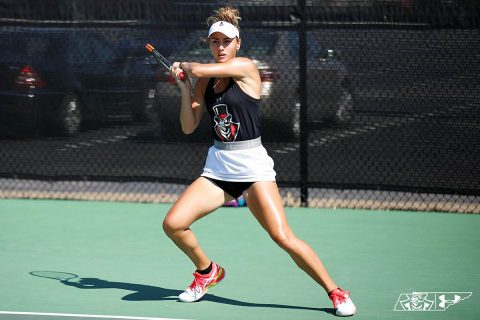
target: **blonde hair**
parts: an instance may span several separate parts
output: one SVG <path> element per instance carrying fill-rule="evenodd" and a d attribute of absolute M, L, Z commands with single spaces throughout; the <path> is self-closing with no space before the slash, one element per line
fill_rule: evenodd
<path fill-rule="evenodd" d="M 217 10 L 214 10 L 214 14 L 207 18 L 207 25 L 210 26 L 215 23 L 219 21 L 225 21 L 230 23 L 236 27 L 238 30 L 239 28 L 239 22 L 241 19 L 240 15 L 239 10 L 232 7 L 223 7 Z"/>

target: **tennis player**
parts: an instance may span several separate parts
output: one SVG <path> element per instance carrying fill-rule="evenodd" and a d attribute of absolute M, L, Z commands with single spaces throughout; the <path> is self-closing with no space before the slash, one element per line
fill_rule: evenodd
<path fill-rule="evenodd" d="M 208 41 L 215 63 L 203 64 L 192 62 L 174 62 L 172 66 L 172 75 L 176 76 L 183 70 L 188 76 L 183 82 L 177 78 L 177 83 L 181 91 L 180 119 L 182 130 L 185 134 L 191 134 L 198 126 L 205 108 L 210 116 L 214 145 L 209 149 L 203 172 L 182 194 L 168 212 L 163 223 L 163 227 L 166 233 L 173 241 L 191 260 L 196 268 L 193 281 L 185 291 L 178 296 L 181 302 L 192 302 L 200 300 L 206 293 L 208 289 L 224 279 L 226 271 L 210 259 L 200 245 L 190 227 L 196 221 L 220 207 L 226 202 L 243 195 L 250 210 L 261 225 L 275 242 L 290 255 L 297 265 L 326 290 L 333 303 L 337 316 L 350 316 L 356 312 L 356 307 L 351 300 L 348 292 L 343 290 L 332 280 L 319 258 L 308 244 L 296 237 L 288 224 L 275 178 L 274 163 L 261 143 L 260 106 L 261 80 L 255 63 L 247 58 L 236 56 L 241 44 L 238 23 L 240 19 L 238 10 L 228 7 L 223 7 L 206 20 L 209 26 Z M 190 78 L 198 78 L 192 91 Z"/>

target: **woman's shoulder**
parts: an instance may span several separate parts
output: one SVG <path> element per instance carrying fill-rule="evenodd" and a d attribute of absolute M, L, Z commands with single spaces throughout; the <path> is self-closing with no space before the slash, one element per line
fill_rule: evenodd
<path fill-rule="evenodd" d="M 256 64 L 252 59 L 245 57 L 236 57 L 229 61 L 233 64 L 232 67 L 237 70 L 237 74 L 231 76 L 236 79 L 234 80 L 239 80 L 244 81 L 247 79 L 254 79 L 258 78 L 258 69 Z"/>
<path fill-rule="evenodd" d="M 256 66 L 255 62 L 251 59 L 247 57 L 236 57 L 231 60 L 232 63 L 239 64 L 247 66 Z"/>

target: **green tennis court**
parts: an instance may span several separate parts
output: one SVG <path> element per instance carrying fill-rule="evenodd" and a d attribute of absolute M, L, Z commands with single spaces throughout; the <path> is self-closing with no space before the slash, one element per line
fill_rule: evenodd
<path fill-rule="evenodd" d="M 289 257 L 271 241 L 246 208 L 223 208 L 195 224 L 193 228 L 210 257 L 226 268 L 226 280 L 210 291 L 201 302 L 190 304 L 178 303 L 176 297 L 192 280 L 193 266 L 163 233 L 161 223 L 170 205 L 97 202 L 30 200 L 0 200 L 0 319 L 82 319 L 86 318 L 139 319 L 298 319 L 333 319 L 331 302 L 320 288 L 296 267 Z M 480 254 L 480 215 L 415 212 L 376 211 L 286 208 L 291 227 L 315 249 L 337 283 L 350 291 L 359 311 L 354 319 L 478 319 L 480 312 L 478 293 L 480 289 Z M 428 292 L 427 300 L 435 303 L 429 311 L 400 311 L 400 302 L 414 292 Z M 70 283 L 31 275 L 35 271 L 51 271 L 72 273 L 79 276 Z"/>

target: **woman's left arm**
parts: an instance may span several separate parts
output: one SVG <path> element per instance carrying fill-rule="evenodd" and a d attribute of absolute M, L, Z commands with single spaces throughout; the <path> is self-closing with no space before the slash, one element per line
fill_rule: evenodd
<path fill-rule="evenodd" d="M 233 77 L 239 79 L 258 75 L 258 71 L 254 62 L 247 58 L 241 57 L 237 57 L 223 63 L 217 63 L 205 64 L 193 62 L 184 62 L 178 63 L 178 66 L 182 68 L 190 77 L 200 78 L 209 77 Z"/>

